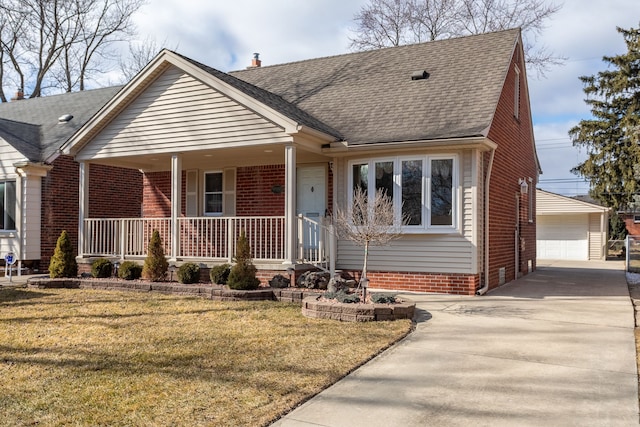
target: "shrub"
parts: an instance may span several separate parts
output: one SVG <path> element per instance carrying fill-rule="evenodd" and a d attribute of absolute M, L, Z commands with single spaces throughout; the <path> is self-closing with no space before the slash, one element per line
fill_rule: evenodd
<path fill-rule="evenodd" d="M 226 284 L 232 289 L 241 290 L 250 290 L 257 289 L 261 281 L 256 276 L 257 269 L 252 263 L 250 247 L 243 230 L 238 241 L 236 251 L 236 264 L 232 267 Z"/>
<path fill-rule="evenodd" d="M 358 295 L 345 292 L 344 289 L 336 292 L 326 292 L 323 294 L 324 298 L 330 299 L 334 299 L 341 303 L 357 303 L 361 301 Z"/>
<path fill-rule="evenodd" d="M 372 293 L 374 294 L 371 294 L 371 301 L 374 303 L 379 303 L 383 304 L 388 303 L 395 303 L 396 301 L 396 295 L 394 294 Z"/>
<path fill-rule="evenodd" d="M 210 271 L 210 278 L 212 283 L 217 284 L 226 285 L 230 272 L 231 266 L 228 264 L 222 264 L 212 267 Z"/>
<path fill-rule="evenodd" d="M 178 282 L 185 284 L 191 284 L 199 282 L 200 274 L 200 268 L 197 264 L 188 262 L 181 265 L 178 269 L 177 274 Z"/>
<path fill-rule="evenodd" d="M 63 230 L 57 241 L 54 253 L 50 261 L 49 268 L 50 278 L 77 277 L 78 267 L 73 248 L 67 232 Z"/>
<path fill-rule="evenodd" d="M 122 279 L 129 280 L 135 280 L 141 277 L 142 270 L 142 266 L 132 261 L 124 261 L 120 266 L 118 273 L 118 277 Z"/>
<path fill-rule="evenodd" d="M 110 260 L 104 258 L 100 258 L 93 261 L 91 268 L 91 273 L 94 278 L 107 278 L 112 276 L 113 272 L 113 265 Z"/>
<path fill-rule="evenodd" d="M 145 259 L 142 271 L 142 278 L 154 281 L 160 281 L 165 277 L 168 269 L 168 263 L 165 257 L 164 251 L 159 233 L 156 229 L 154 231 L 151 238 L 149 244 L 147 257 Z"/>

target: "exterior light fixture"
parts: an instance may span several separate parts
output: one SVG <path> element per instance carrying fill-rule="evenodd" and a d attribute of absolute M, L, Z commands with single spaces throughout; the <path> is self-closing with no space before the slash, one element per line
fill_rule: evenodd
<path fill-rule="evenodd" d="M 528 187 L 529 187 L 527 182 L 526 179 L 519 178 L 520 191 L 522 195 L 524 195 L 528 193 Z"/>

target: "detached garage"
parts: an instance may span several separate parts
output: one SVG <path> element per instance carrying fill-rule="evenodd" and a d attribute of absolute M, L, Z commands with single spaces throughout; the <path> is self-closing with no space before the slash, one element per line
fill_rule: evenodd
<path fill-rule="evenodd" d="M 537 250 L 537 259 L 588 260 L 604 260 L 606 256 L 606 251 L 609 209 L 595 204 L 582 201 L 537 189 L 536 200 Z"/>

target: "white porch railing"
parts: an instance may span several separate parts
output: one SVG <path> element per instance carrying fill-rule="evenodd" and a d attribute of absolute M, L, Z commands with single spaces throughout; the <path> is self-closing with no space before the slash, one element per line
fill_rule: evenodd
<path fill-rule="evenodd" d="M 261 261 L 285 261 L 285 216 L 270 217 L 182 217 L 178 219 L 179 240 L 177 258 L 182 259 L 188 258 L 232 262 L 240 234 L 243 230 L 249 242 L 254 260 Z M 84 219 L 84 244 L 82 256 L 107 257 L 117 257 L 121 259 L 147 256 L 149 241 L 155 229 L 159 232 L 165 253 L 171 256 L 171 218 L 123 218 L 119 219 Z M 332 226 L 325 224 L 323 220 L 317 221 L 299 215 L 296 219 L 298 223 L 296 241 L 297 252 L 296 257 L 299 262 L 310 264 L 328 270 L 335 267 L 332 263 L 335 258 L 335 240 Z"/>
<path fill-rule="evenodd" d="M 235 255 L 236 244 L 241 232 L 244 231 L 252 251 L 252 256 L 255 260 L 284 261 L 284 217 L 183 217 L 178 219 L 179 239 L 177 258 L 195 258 L 230 261 Z M 83 256 L 118 257 L 122 259 L 129 257 L 146 256 L 149 241 L 154 230 L 158 230 L 162 241 L 164 250 L 167 255 L 171 255 L 171 218 L 125 218 L 123 219 L 84 219 L 85 228 Z"/>
<path fill-rule="evenodd" d="M 297 245 L 298 251 L 298 260 L 303 263 L 310 264 L 326 270 L 334 271 L 335 267 L 332 263 L 335 258 L 335 237 L 332 225 L 325 223 L 325 218 L 318 221 L 299 215 L 298 220 Z"/>

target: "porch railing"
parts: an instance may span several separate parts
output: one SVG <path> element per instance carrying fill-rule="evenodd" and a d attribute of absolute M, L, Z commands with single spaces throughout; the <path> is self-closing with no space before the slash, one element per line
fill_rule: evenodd
<path fill-rule="evenodd" d="M 235 255 L 238 238 L 243 230 L 248 240 L 255 261 L 284 261 L 286 257 L 285 252 L 285 216 L 273 217 L 182 217 L 178 219 L 178 259 L 199 259 L 231 262 Z M 149 242 L 154 230 L 159 232 L 165 253 L 171 255 L 172 228 L 170 218 L 123 218 L 119 219 L 85 219 L 83 256 L 128 258 L 147 256 Z M 296 248 L 295 258 L 300 262 L 311 264 L 324 269 L 330 269 L 335 249 L 335 241 L 331 225 L 325 224 L 323 219 L 315 220 L 299 215 L 297 219 Z"/>
<path fill-rule="evenodd" d="M 252 251 L 252 257 L 256 260 L 284 260 L 284 224 L 284 217 L 190 217 L 178 219 L 179 229 L 179 250 L 176 258 L 195 258 L 231 261 L 235 254 L 237 241 L 242 231 L 244 231 Z M 122 219 L 85 219 L 83 256 L 117 257 L 121 258 L 146 256 L 149 241 L 154 230 L 158 230 L 166 254 L 171 255 L 171 218 L 126 218 Z"/>
<path fill-rule="evenodd" d="M 299 261 L 319 267 L 326 270 L 332 269 L 331 263 L 335 246 L 335 240 L 332 226 L 326 223 L 326 219 L 321 218 L 314 220 L 299 214 L 298 219 L 297 246 L 298 250 L 297 256 Z"/>

